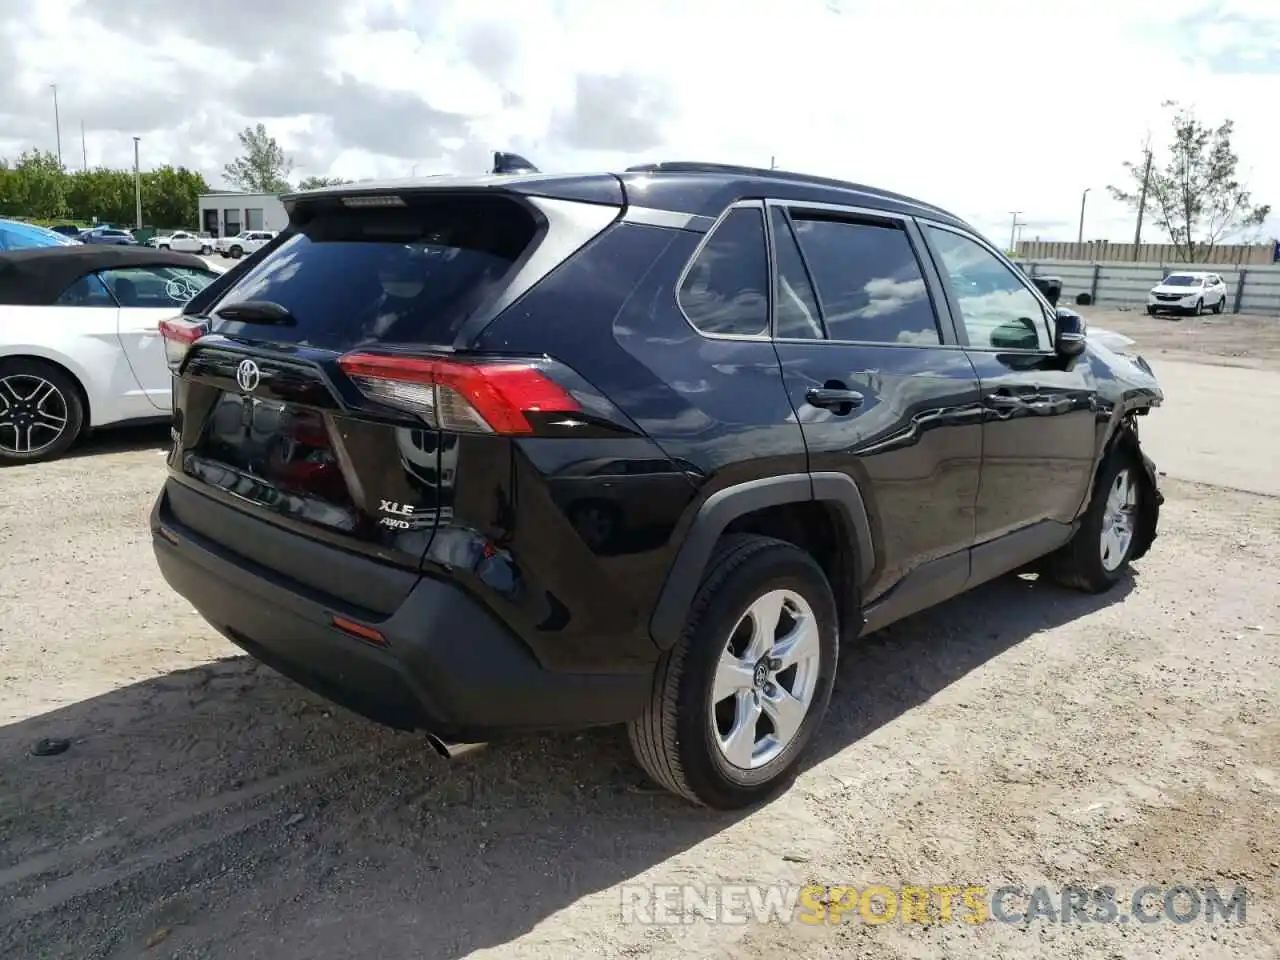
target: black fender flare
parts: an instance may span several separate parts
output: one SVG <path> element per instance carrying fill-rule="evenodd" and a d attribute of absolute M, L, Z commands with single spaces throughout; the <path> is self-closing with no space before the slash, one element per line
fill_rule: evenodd
<path fill-rule="evenodd" d="M 666 578 L 650 621 L 651 636 L 660 649 L 667 650 L 674 646 L 683 631 L 689 610 L 717 541 L 732 521 L 749 513 L 790 503 L 817 501 L 828 503 L 839 510 L 855 540 L 856 576 L 860 587 L 874 568 L 874 549 L 869 518 L 861 492 L 852 478 L 841 472 L 820 472 L 779 475 L 745 482 L 727 487 L 709 496 L 699 507 Z M 832 588 L 839 592 L 842 586 L 834 583 Z"/>

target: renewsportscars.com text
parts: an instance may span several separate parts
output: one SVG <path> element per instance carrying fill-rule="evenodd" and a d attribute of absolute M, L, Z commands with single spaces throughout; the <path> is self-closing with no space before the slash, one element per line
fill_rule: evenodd
<path fill-rule="evenodd" d="M 1228 889 L 1182 885 L 1139 885 L 1126 892 L 1112 886 L 991 886 L 983 884 L 888 885 L 718 885 L 629 885 L 621 889 L 621 910 L 623 923 L 674 925 L 704 922 L 740 924 L 751 923 L 795 923 L 822 925 L 855 922 L 872 924 L 897 923 L 1001 923 L 1124 924 L 1245 922 L 1247 918 L 1247 890 L 1239 885 Z"/>

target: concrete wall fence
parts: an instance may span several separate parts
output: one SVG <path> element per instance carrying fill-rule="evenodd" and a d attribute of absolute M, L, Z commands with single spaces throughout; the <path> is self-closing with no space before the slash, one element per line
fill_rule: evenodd
<path fill-rule="evenodd" d="M 1105 307 L 1132 307 L 1144 310 L 1149 290 L 1170 273 L 1188 270 L 1214 272 L 1223 278 L 1227 287 L 1227 312 L 1280 317 L 1280 264 L 1233 266 L 1210 264 L 1106 262 L 1027 258 L 1022 264 L 1031 276 L 1059 276 L 1064 283 L 1060 302 L 1065 306 L 1073 306 L 1079 293 L 1089 293 L 1094 304 Z"/>
<path fill-rule="evenodd" d="M 1133 243 L 1111 243 L 1103 241 L 1073 242 L 1019 241 L 1016 246 L 1018 257 L 1025 260 L 1073 260 L 1091 262 L 1116 262 L 1176 264 L 1179 260 L 1178 248 L 1168 244 L 1141 244 L 1136 250 Z M 1203 269 L 1210 270 L 1223 265 L 1270 265 L 1280 260 L 1280 243 L 1265 242 L 1251 245 L 1220 245 L 1209 251 L 1208 259 L 1202 263 L 1180 265 L 1185 269 Z"/>

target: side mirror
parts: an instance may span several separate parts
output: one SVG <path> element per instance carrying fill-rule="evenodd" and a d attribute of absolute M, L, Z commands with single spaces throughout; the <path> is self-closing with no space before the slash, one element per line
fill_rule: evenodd
<path fill-rule="evenodd" d="M 1078 357 L 1085 350 L 1087 335 L 1087 324 L 1080 314 L 1065 308 L 1058 308 L 1056 321 L 1055 352 L 1060 356 L 1068 358 Z"/>

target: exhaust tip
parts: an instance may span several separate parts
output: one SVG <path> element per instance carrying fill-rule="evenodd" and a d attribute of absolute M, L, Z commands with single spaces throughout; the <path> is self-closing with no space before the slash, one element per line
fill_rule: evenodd
<path fill-rule="evenodd" d="M 452 760 L 481 750 L 488 745 L 483 742 L 463 743 L 446 741 L 432 734 L 427 734 L 428 740 L 432 747 L 443 759 Z"/>

